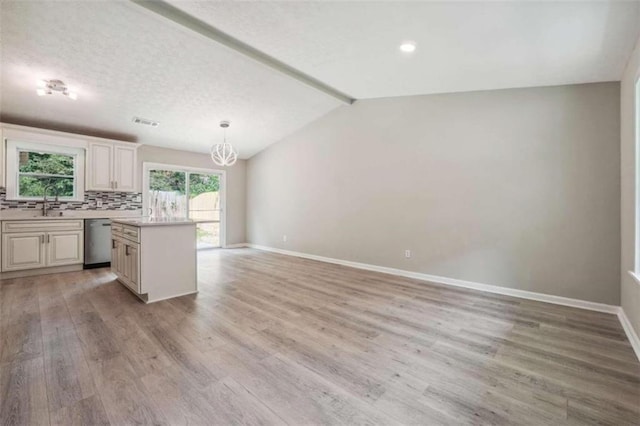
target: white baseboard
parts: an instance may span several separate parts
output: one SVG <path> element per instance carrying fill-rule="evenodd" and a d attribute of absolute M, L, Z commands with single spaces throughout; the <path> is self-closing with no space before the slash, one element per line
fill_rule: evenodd
<path fill-rule="evenodd" d="M 232 244 L 226 245 L 222 248 L 228 249 L 239 248 L 247 247 L 247 244 L 245 243 L 235 243 L 237 244 Z"/>
<path fill-rule="evenodd" d="M 480 283 L 445 277 L 368 264 L 331 258 L 315 255 L 252 244 L 246 244 L 251 248 L 320 261 L 371 271 L 379 272 L 431 282 L 465 288 L 473 289 L 486 292 L 505 295 L 566 306 L 613 314 L 618 314 L 620 306 L 618 306 L 540 293 Z"/>
<path fill-rule="evenodd" d="M 635 353 L 640 362 L 640 339 L 637 334 L 625 313 L 624 309 L 621 307 L 619 308 L 618 317 L 620 322 Z"/>

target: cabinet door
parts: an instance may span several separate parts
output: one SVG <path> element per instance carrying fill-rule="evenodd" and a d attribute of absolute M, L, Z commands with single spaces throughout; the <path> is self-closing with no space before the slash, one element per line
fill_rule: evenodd
<path fill-rule="evenodd" d="M 119 258 L 118 253 L 119 255 L 118 247 L 119 241 L 115 240 L 112 236 L 111 243 L 111 260 L 110 264 L 111 272 L 117 275 L 119 274 L 118 270 L 119 266 Z"/>
<path fill-rule="evenodd" d="M 125 245 L 124 267 L 124 271 L 125 279 L 131 288 L 138 293 L 140 293 L 139 281 L 139 252 L 137 244 Z"/>
<path fill-rule="evenodd" d="M 87 165 L 86 169 L 87 183 L 87 190 L 110 191 L 114 190 L 113 168 L 114 148 L 112 144 L 104 143 L 96 143 L 94 142 L 89 144 L 87 156 Z"/>
<path fill-rule="evenodd" d="M 2 237 L 2 271 L 9 271 L 38 268 L 46 267 L 45 242 L 45 233 L 37 232 L 39 233 L 27 233 L 5 234 Z"/>
<path fill-rule="evenodd" d="M 47 250 L 47 267 L 59 266 L 83 263 L 83 239 L 83 231 L 61 231 L 59 232 L 50 232 L 46 234 Z"/>
<path fill-rule="evenodd" d="M 112 249 L 111 268 L 112 272 L 116 274 L 120 280 L 124 280 L 124 244 L 121 240 L 117 239 L 112 239 Z"/>
<path fill-rule="evenodd" d="M 116 191 L 125 192 L 136 192 L 136 171 L 137 167 L 136 160 L 136 148 L 130 147 L 115 145 L 114 150 L 114 174 L 113 178 Z"/>

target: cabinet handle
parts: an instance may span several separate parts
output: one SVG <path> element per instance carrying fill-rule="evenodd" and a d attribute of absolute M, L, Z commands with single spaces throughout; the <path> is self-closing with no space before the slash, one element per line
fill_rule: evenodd
<path fill-rule="evenodd" d="M 129 256 L 130 254 L 129 252 L 130 246 L 126 245 L 128 246 L 125 246 L 125 252 L 126 256 Z"/>
<path fill-rule="evenodd" d="M 50 243 L 50 234 L 47 234 L 47 243 Z"/>
<path fill-rule="evenodd" d="M 112 240 L 112 249 L 115 249 L 116 247 L 116 242 L 113 238 Z"/>
<path fill-rule="evenodd" d="M 41 234 L 40 239 L 41 244 L 44 244 L 44 235 L 42 235 Z"/>
<path fill-rule="evenodd" d="M 119 182 L 115 181 L 114 182 L 115 187 L 113 188 L 117 189 L 118 185 L 118 183 Z"/>

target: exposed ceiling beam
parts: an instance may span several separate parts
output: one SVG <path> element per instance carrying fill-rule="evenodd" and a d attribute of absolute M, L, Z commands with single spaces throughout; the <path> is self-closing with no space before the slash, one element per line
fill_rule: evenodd
<path fill-rule="evenodd" d="M 190 15 L 172 5 L 161 0 L 129 0 L 142 7 L 193 31 L 198 33 L 211 40 L 227 47 L 268 67 L 299 81 L 347 104 L 352 104 L 356 99 L 333 88 L 322 82 L 280 61 L 229 35 L 197 18 Z"/>

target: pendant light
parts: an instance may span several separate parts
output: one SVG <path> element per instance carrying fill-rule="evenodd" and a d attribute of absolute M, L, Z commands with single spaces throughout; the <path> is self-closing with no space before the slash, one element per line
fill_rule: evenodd
<path fill-rule="evenodd" d="M 230 143 L 227 143 L 227 126 L 228 128 L 230 123 L 227 121 L 221 121 L 220 125 L 224 130 L 223 143 L 217 143 L 211 147 L 211 160 L 219 166 L 225 167 L 234 165 L 238 159 L 238 151 L 236 151 Z"/>
<path fill-rule="evenodd" d="M 214 163 L 220 166 L 231 166 L 235 164 L 237 160 L 238 153 L 232 146 L 232 145 L 226 142 L 226 130 L 230 125 L 230 121 L 221 121 L 220 125 L 224 130 L 223 143 L 219 143 L 212 146 L 211 151 L 211 157 Z"/>

